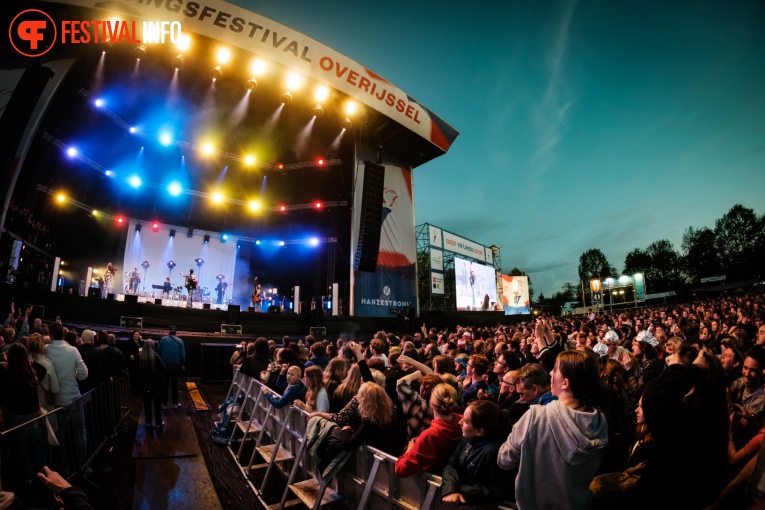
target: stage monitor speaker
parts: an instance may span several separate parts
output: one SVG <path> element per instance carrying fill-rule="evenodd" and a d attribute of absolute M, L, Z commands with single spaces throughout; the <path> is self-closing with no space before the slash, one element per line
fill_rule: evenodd
<path fill-rule="evenodd" d="M 247 311 L 249 312 L 247 313 L 253 313 L 255 312 L 255 308 L 253 306 L 249 306 L 251 307 L 248 307 Z"/>
<path fill-rule="evenodd" d="M 229 324 L 238 324 L 240 321 L 240 305 L 228 305 L 228 320 Z"/>
<path fill-rule="evenodd" d="M 137 303 L 138 305 L 138 296 L 134 295 L 125 295 L 124 297 L 125 309 L 125 313 L 130 316 L 134 316 L 138 314 Z"/>
<path fill-rule="evenodd" d="M 207 310 L 211 309 L 211 304 L 209 303 L 203 303 L 203 309 Z"/>
<path fill-rule="evenodd" d="M 107 300 L 110 301 L 114 301 L 115 299 L 115 294 L 111 293 L 107 294 Z"/>
<path fill-rule="evenodd" d="M 268 309 L 268 313 L 281 313 L 281 307 L 277 305 L 269 305 Z"/>
<path fill-rule="evenodd" d="M 371 162 L 365 162 L 364 181 L 362 187 L 362 198 L 360 214 L 359 234 L 354 265 L 356 270 L 368 272 L 375 272 L 379 251 L 382 221 L 385 167 Z"/>
<path fill-rule="evenodd" d="M 160 298 L 155 298 L 154 300 L 154 304 L 157 305 L 162 305 L 162 299 Z"/>
<path fill-rule="evenodd" d="M 99 300 L 102 296 L 102 290 L 96 287 L 89 287 L 88 290 L 87 296 L 93 298 L 99 298 Z"/>

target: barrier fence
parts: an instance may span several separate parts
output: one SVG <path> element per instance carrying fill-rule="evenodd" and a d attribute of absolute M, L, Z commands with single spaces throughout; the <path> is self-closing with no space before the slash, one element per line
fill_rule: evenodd
<path fill-rule="evenodd" d="M 6 429 L 0 433 L 1 478 L 3 490 L 25 491 L 25 482 L 45 465 L 71 479 L 75 474 L 88 475 L 89 465 L 128 414 L 130 406 L 130 379 L 127 370 L 113 380 L 102 384 L 83 395 L 65 407 L 59 407 L 16 426 L 14 418 L 4 417 Z"/>
<path fill-rule="evenodd" d="M 234 376 L 227 397 L 233 397 L 233 402 L 241 401 L 236 421 L 233 425 L 228 442 L 229 451 L 258 499 L 266 508 L 283 508 L 299 501 L 313 509 L 341 500 L 348 508 L 367 509 L 400 509 L 445 510 L 455 506 L 441 504 L 441 476 L 424 472 L 404 479 L 395 476 L 394 468 L 397 458 L 379 450 L 365 445 L 355 450 L 335 477 L 330 481 L 320 480 L 307 450 L 305 436 L 309 414 L 293 405 L 277 410 L 263 396 L 261 381 L 242 374 L 235 367 Z M 287 485 L 279 501 L 267 501 L 264 496 L 276 472 L 286 479 Z M 476 510 L 505 509 L 513 507 L 506 504 L 460 506 Z M 264 471 L 262 481 L 256 483 L 255 471 Z M 508 483 L 514 483 L 514 479 L 508 478 Z M 291 494 L 298 499 L 289 499 Z"/>

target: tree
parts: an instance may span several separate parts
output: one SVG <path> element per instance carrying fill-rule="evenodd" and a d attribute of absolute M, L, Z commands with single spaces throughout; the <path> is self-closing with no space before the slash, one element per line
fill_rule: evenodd
<path fill-rule="evenodd" d="M 644 251 L 638 248 L 635 248 L 626 255 L 624 265 L 624 274 L 645 273 L 651 265 L 651 257 Z"/>
<path fill-rule="evenodd" d="M 656 291 L 678 290 L 681 283 L 680 276 L 680 257 L 669 240 L 663 239 L 652 243 L 648 247 L 645 252 L 650 258 L 650 267 L 646 272 L 646 280 L 652 282 L 651 287 Z"/>
<path fill-rule="evenodd" d="M 585 252 L 580 256 L 579 263 L 578 273 L 581 281 L 587 282 L 594 277 L 606 277 L 617 273 L 616 268 L 610 265 L 602 251 L 597 249 L 591 249 Z"/>
<path fill-rule="evenodd" d="M 758 260 L 753 257 L 760 251 L 763 237 L 763 223 L 753 210 L 744 207 L 737 203 L 721 218 L 715 221 L 714 238 L 714 246 L 718 253 L 726 272 L 731 273 L 733 277 L 738 279 L 755 276 L 758 272 Z"/>
<path fill-rule="evenodd" d="M 514 268 L 507 274 L 510 276 L 524 276 L 528 277 L 529 299 L 529 303 L 533 302 L 533 298 L 534 292 L 533 290 L 531 277 L 527 275 L 527 274 L 516 267 L 512 267 Z"/>
<path fill-rule="evenodd" d="M 718 275 L 724 273 L 723 267 L 718 253 L 715 247 L 715 233 L 710 229 L 706 227 L 698 229 L 690 227 L 683 233 L 682 248 L 683 252 L 682 263 L 683 270 L 689 282 L 694 283 L 699 283 L 699 278 Z"/>

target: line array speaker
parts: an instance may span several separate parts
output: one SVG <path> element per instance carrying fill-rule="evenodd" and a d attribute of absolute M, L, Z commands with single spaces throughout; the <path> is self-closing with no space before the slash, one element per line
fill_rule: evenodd
<path fill-rule="evenodd" d="M 362 198 L 360 216 L 359 234 L 354 265 L 355 270 L 369 272 L 375 272 L 378 258 L 380 242 L 382 221 L 385 167 L 371 162 L 365 162 L 364 181 L 362 187 Z"/>

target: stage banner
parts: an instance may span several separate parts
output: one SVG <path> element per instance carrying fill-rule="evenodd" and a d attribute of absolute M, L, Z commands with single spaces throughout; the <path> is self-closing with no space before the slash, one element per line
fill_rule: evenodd
<path fill-rule="evenodd" d="M 429 226 L 429 244 L 438 248 L 442 248 L 443 244 L 442 237 L 442 231 L 440 228 L 430 225 Z"/>
<path fill-rule="evenodd" d="M 144 33 L 144 21 L 148 32 L 151 27 L 175 22 L 180 23 L 180 33 L 198 34 L 245 50 L 326 84 L 388 117 L 421 137 L 446 153 L 459 133 L 429 109 L 383 77 L 350 58 L 287 26 L 241 7 L 221 0 L 50 0 L 56 3 L 99 9 L 101 13 L 88 13 L 86 20 L 109 21 L 127 19 L 128 23 L 116 23 L 112 31 L 117 34 L 107 41 L 113 44 L 154 43 L 150 33 Z M 108 26 L 105 22 L 100 32 L 109 36 Z M 175 34 L 171 32 L 164 44 L 171 44 L 170 38 Z M 63 24 L 58 29 L 63 33 Z"/>
<path fill-rule="evenodd" d="M 645 300 L 646 296 L 645 281 L 643 273 L 636 273 L 633 277 L 635 288 L 635 300 Z"/>
<path fill-rule="evenodd" d="M 393 317 L 394 310 L 400 310 L 409 304 L 416 305 L 416 242 L 414 228 L 414 211 L 411 174 L 408 169 L 395 166 L 385 165 L 382 223 L 380 245 L 376 270 L 372 273 L 361 271 L 356 272 L 354 291 L 354 316 Z M 355 210 L 360 212 L 362 195 L 360 191 L 363 181 L 363 169 L 359 169 L 355 199 Z M 354 232 L 358 232 L 360 220 L 357 213 L 354 217 Z"/>
<path fill-rule="evenodd" d="M 503 290 L 502 304 L 506 315 L 530 314 L 530 306 L 528 276 L 516 276 L 502 275 L 502 292 Z"/>
<path fill-rule="evenodd" d="M 444 295 L 444 274 L 438 273 L 431 271 L 431 293 L 434 295 Z"/>
<path fill-rule="evenodd" d="M 431 247 L 430 253 L 430 257 L 431 269 L 436 271 L 443 272 L 443 252 L 440 250 Z"/>
<path fill-rule="evenodd" d="M 493 252 L 490 248 L 486 248 L 485 258 L 486 262 L 490 265 L 494 265 L 494 257 Z"/>
<path fill-rule="evenodd" d="M 446 231 L 443 231 L 443 235 L 444 249 L 458 254 L 482 261 L 483 263 L 486 259 L 486 248 L 479 244 L 468 240 Z"/>

